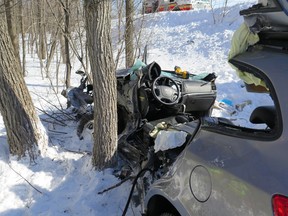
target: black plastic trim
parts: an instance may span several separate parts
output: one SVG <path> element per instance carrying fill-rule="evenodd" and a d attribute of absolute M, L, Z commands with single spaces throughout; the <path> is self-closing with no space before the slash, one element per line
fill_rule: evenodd
<path fill-rule="evenodd" d="M 258 34 L 260 39 L 259 44 L 268 45 L 279 47 L 284 50 L 287 50 L 288 48 L 288 32 L 261 32 Z"/>
<path fill-rule="evenodd" d="M 275 7 L 271 7 L 263 6 L 261 3 L 254 5 L 251 7 L 247 9 L 242 10 L 238 13 L 242 16 L 250 15 L 252 14 L 259 13 L 263 13 L 276 12 L 283 11 L 283 9 L 281 5 L 280 3 L 279 5 L 279 2 L 274 0 L 274 4 L 276 5 Z"/>

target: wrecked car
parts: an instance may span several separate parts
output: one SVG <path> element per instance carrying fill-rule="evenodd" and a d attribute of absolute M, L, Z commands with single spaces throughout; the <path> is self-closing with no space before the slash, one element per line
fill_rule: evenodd
<path fill-rule="evenodd" d="M 183 70 L 177 66 L 171 71 L 161 69 L 160 65 L 153 61 L 149 66 L 139 61 L 131 68 L 116 71 L 117 83 L 117 101 L 118 123 L 118 167 L 115 171 L 115 175 L 122 179 L 133 178 L 138 174 L 140 179 L 139 187 L 137 187 L 138 196 L 143 198 L 150 183 L 143 183 L 147 181 L 153 182 L 168 172 L 170 167 L 182 151 L 195 135 L 199 129 L 200 119 L 209 117 L 216 98 L 216 87 L 215 83 L 216 75 L 213 73 L 206 73 L 195 75 Z M 82 116 L 78 124 L 77 133 L 80 139 L 86 138 L 93 134 L 93 112 L 88 112 Z M 144 174 L 143 170 L 151 170 L 150 177 L 142 177 L 139 172 Z"/>
<path fill-rule="evenodd" d="M 172 71 L 162 70 L 159 64 L 153 62 L 147 66 L 142 61 L 138 61 L 132 68 L 124 69 L 116 71 L 117 83 L 117 101 L 118 123 L 118 132 L 119 140 L 129 135 L 143 127 L 144 123 L 153 121 L 173 116 L 180 115 L 184 116 L 188 114 L 196 118 L 209 115 L 213 104 L 216 98 L 216 87 L 215 83 L 216 75 L 213 73 L 205 73 L 198 75 L 191 74 L 186 71 L 182 71 L 179 66 Z M 81 118 L 78 125 L 77 133 L 81 140 L 87 133 L 91 135 L 93 132 L 93 112 L 88 111 Z"/>
<path fill-rule="evenodd" d="M 248 43 L 245 49 L 230 57 L 229 62 L 236 68 L 240 78 L 244 80 L 247 91 L 270 95 L 273 104 L 262 104 L 254 109 L 250 115 L 250 124 L 263 125 L 262 128 L 242 126 L 235 125 L 228 119 L 213 117 L 201 116 L 195 119 L 191 118 L 179 125 L 172 123 L 174 130 L 187 132 L 186 141 L 179 154 L 169 168 L 167 172 L 154 182 L 149 188 L 145 198 L 145 215 L 211 215 L 215 216 L 234 215 L 266 215 L 283 216 L 288 215 L 288 173 L 287 158 L 288 146 L 287 142 L 288 118 L 288 107 L 286 91 L 288 75 L 287 71 L 288 65 L 288 35 L 287 1 L 273 0 L 267 0 L 239 13 L 244 16 L 245 24 L 241 32 L 247 28 L 250 35 L 258 37 L 254 44 Z M 173 117 L 167 122 L 171 122 Z"/>
<path fill-rule="evenodd" d="M 248 43 L 244 50 L 237 50 L 233 55 L 229 56 L 229 61 L 237 70 L 238 75 L 244 81 L 247 91 L 270 95 L 273 104 L 262 104 L 254 109 L 250 114 L 250 123 L 258 127 L 240 126 L 225 118 L 211 116 L 211 110 L 216 98 L 215 75 L 211 74 L 201 78 L 175 71 L 165 71 L 155 62 L 139 67 L 121 70 L 116 72 L 117 79 L 118 105 L 118 150 L 120 158 L 117 175 L 123 179 L 134 175 L 133 187 L 138 184 L 137 192 L 144 200 L 142 211 L 142 215 L 211 215 L 215 216 L 234 215 L 266 215 L 283 216 L 288 215 L 288 173 L 287 162 L 288 106 L 286 92 L 286 82 L 288 63 L 288 33 L 287 2 L 275 0 L 268 0 L 241 12 L 245 21 L 242 31 L 248 30 L 253 38 L 256 34 L 255 43 Z M 88 132 L 93 133 L 93 113 L 86 113 L 79 122 L 78 134 L 81 139 Z M 123 214 L 127 212 L 128 201 Z"/>

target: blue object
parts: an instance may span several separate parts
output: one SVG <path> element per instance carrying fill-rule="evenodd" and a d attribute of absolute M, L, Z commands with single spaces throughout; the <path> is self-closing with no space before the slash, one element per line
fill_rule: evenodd
<path fill-rule="evenodd" d="M 225 98 L 225 99 L 220 100 L 219 102 L 221 102 L 227 105 L 232 106 L 233 106 L 233 102 L 230 100 Z"/>

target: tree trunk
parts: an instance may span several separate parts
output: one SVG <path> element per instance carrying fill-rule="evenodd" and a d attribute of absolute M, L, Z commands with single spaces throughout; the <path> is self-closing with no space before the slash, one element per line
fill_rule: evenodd
<path fill-rule="evenodd" d="M 69 32 L 70 19 L 69 4 L 69 0 L 66 0 L 65 9 L 64 7 L 65 21 L 65 55 L 66 63 L 66 81 L 65 79 L 66 88 L 69 88 L 71 84 L 70 85 L 71 75 L 71 67 L 70 56 L 69 43 L 69 39 L 68 37 L 70 33 Z"/>
<path fill-rule="evenodd" d="M 122 14 L 124 2 L 124 0 L 117 0 L 117 4 L 118 18 L 118 27 L 117 25 L 118 31 L 118 44 L 122 43 L 121 42 L 121 30 L 122 22 L 121 24 L 122 18 Z"/>
<path fill-rule="evenodd" d="M 0 20 L 0 98 L 1 96 L 0 105 L 0 111 L 3 117 L 4 123 L 6 128 L 9 146 L 11 154 L 16 155 L 20 157 L 24 156 L 27 151 L 31 160 L 34 161 L 38 153 L 37 144 L 42 151 L 47 144 L 47 138 L 42 125 L 36 112 L 34 106 L 23 77 L 19 64 L 15 64 L 16 59 L 12 48 L 12 44 L 7 32 L 7 28 L 4 22 Z"/>
<path fill-rule="evenodd" d="M 28 40 L 28 53 L 30 53 L 32 58 L 34 58 L 34 49 L 36 33 L 36 25 L 33 23 L 36 23 L 34 16 L 35 12 L 34 10 L 34 6 L 33 2 L 30 2 L 29 7 L 29 17 L 30 15 L 29 24 L 30 28 L 28 28 L 29 33 Z"/>
<path fill-rule="evenodd" d="M 55 30 L 51 36 L 51 47 L 49 52 L 48 57 L 46 64 L 46 71 L 49 71 L 49 68 L 54 56 L 56 48 L 58 36 L 59 34 L 59 28 L 58 26 L 55 33 Z M 48 74 L 50 73 L 48 72 L 47 72 Z"/>
<path fill-rule="evenodd" d="M 66 62 L 65 46 L 65 38 L 64 33 L 62 30 L 59 35 L 60 49 L 62 61 L 63 64 L 67 63 Z M 58 13 L 57 14 L 59 22 L 61 20 L 62 20 L 63 12 L 62 8 L 60 6 L 58 9 Z M 65 25 L 64 27 L 64 32 L 65 30 Z M 61 24 L 58 25 L 62 25 L 62 21 L 61 23 Z"/>
<path fill-rule="evenodd" d="M 19 19 L 21 35 L 22 43 L 22 71 L 24 78 L 26 75 L 26 50 L 25 35 L 23 21 L 23 16 L 24 16 L 22 8 L 23 7 L 22 0 L 20 0 L 19 3 L 19 15 L 20 13 Z"/>
<path fill-rule="evenodd" d="M 45 26 L 44 15 L 43 17 L 44 11 L 43 4 L 42 0 L 38 0 L 36 4 L 37 4 L 38 16 L 37 14 L 38 22 L 38 32 L 39 40 L 38 51 L 38 55 L 40 60 L 45 59 L 46 59 L 46 52 L 45 35 L 45 29 L 44 24 Z"/>
<path fill-rule="evenodd" d="M 93 165 L 98 169 L 102 169 L 111 165 L 115 162 L 117 146 L 117 101 L 116 80 L 111 41 L 111 1 L 103 0 L 93 1 L 95 0 L 85 0 L 84 2 L 87 36 L 89 55 L 93 79 L 94 91 L 93 89 L 94 99 L 94 134 L 93 161 Z"/>
<path fill-rule="evenodd" d="M 19 50 L 19 40 L 17 32 L 16 23 L 17 23 L 15 18 L 14 13 L 13 13 L 16 7 L 14 6 L 15 4 L 13 0 L 5 0 L 5 8 L 7 24 L 8 28 L 8 32 L 11 40 L 15 57 L 16 57 L 15 62 L 19 62 L 18 63 L 20 67 L 21 65 Z"/>
<path fill-rule="evenodd" d="M 134 6 L 134 0 L 126 0 L 126 19 L 125 38 L 125 47 L 126 63 L 126 67 L 130 67 L 133 66 L 134 62 L 134 48 L 133 39 L 134 29 L 133 24 Z"/>

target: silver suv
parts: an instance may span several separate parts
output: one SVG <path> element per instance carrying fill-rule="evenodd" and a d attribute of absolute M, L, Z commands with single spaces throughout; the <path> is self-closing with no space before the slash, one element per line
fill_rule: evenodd
<path fill-rule="evenodd" d="M 266 215 L 283 216 L 288 216 L 288 98 L 287 94 L 288 66 L 288 2 L 283 0 L 269 0 L 264 3 L 260 3 L 239 13 L 244 17 L 246 27 L 250 28 L 250 32 L 258 35 L 259 41 L 252 46 L 247 47 L 245 51 L 236 55 L 229 60 L 240 72 L 252 78 L 252 82 L 246 81 L 246 90 L 270 95 L 272 100 L 273 104 L 264 104 L 254 109 L 250 116 L 251 125 L 266 125 L 262 127 L 249 128 L 235 125 L 226 119 L 207 117 L 185 123 L 186 128 L 190 135 L 189 142 L 173 164 L 170 170 L 163 176 L 152 184 L 145 198 L 146 215 L 182 215 L 245 216 L 253 215 L 258 216 Z M 261 80 L 257 84 L 253 80 Z"/>

